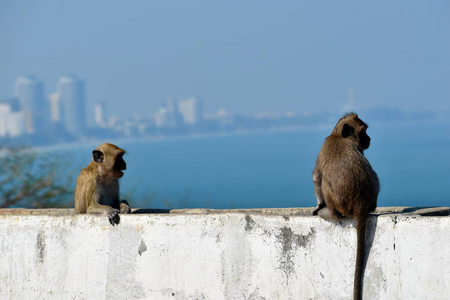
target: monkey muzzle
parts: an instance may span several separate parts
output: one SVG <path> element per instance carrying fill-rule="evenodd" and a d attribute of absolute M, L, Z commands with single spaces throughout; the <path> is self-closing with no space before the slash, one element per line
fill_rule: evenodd
<path fill-rule="evenodd" d="M 124 175 L 123 171 L 126 170 L 126 163 L 123 161 L 119 163 L 116 163 L 114 167 L 115 172 L 115 177 L 120 178 Z"/>

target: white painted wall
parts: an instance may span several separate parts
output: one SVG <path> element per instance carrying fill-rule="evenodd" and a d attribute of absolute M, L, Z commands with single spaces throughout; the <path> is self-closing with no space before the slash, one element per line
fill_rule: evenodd
<path fill-rule="evenodd" d="M 313 216 L 282 216 L 282 209 L 279 215 L 233 212 L 202 214 L 179 213 L 122 215 L 120 225 L 112 227 L 105 217 L 89 215 L 25 214 L 0 214 L 0 299 L 264 299 L 350 299 L 352 294 L 356 235 L 353 222 L 347 221 L 342 224 L 330 223 Z M 368 234 L 371 247 L 365 274 L 364 299 L 450 299 L 450 216 L 426 217 L 408 214 L 391 214 L 371 217 Z"/>

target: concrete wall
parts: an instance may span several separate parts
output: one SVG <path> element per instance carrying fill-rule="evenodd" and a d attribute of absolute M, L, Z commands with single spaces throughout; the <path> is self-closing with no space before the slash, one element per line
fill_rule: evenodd
<path fill-rule="evenodd" d="M 149 214 L 143 209 L 132 215 L 122 215 L 120 225 L 112 227 L 104 216 L 86 215 L 73 215 L 71 210 L 0 210 L 0 299 L 274 299 L 350 299 L 352 294 L 356 235 L 353 222 L 332 223 L 310 216 L 311 209 L 274 209 L 270 210 L 237 210 L 227 211 L 193 210 L 174 211 Z M 437 210 L 396 208 L 381 210 L 370 219 L 367 244 L 370 249 L 365 275 L 364 291 L 365 299 L 450 299 L 450 220 L 448 208 Z"/>

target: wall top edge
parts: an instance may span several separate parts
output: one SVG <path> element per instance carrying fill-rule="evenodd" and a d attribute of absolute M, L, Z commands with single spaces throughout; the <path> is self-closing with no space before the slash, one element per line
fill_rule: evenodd
<path fill-rule="evenodd" d="M 244 209 L 208 209 L 204 208 L 190 209 L 153 209 L 137 208 L 132 210 L 132 214 L 154 214 L 187 215 L 229 214 L 254 214 L 269 215 L 292 216 L 312 216 L 313 207 L 299 207 L 295 208 L 266 208 Z M 430 216 L 450 216 L 450 207 L 379 207 L 372 215 L 376 216 L 402 214 L 403 215 Z M 2 208 L 0 211 L 0 215 L 46 215 L 55 216 L 74 215 L 74 209 L 70 208 L 33 209 L 19 208 Z"/>

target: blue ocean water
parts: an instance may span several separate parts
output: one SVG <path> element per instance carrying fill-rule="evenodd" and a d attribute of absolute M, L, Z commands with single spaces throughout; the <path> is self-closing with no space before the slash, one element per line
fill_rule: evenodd
<path fill-rule="evenodd" d="M 133 207 L 150 208 L 230 208 L 311 207 L 316 205 L 311 174 L 321 145 L 331 129 L 318 129 L 307 131 L 275 132 L 239 134 L 190 138 L 175 138 L 152 141 L 125 142 L 118 144 L 127 150 L 126 160 L 128 165 L 125 175 L 121 180 L 122 195 L 127 197 Z M 381 188 L 377 206 L 450 206 L 450 131 L 447 124 L 421 125 L 377 125 L 369 128 L 368 132 L 372 139 L 372 145 L 365 153 L 380 178 Z M 86 153 L 85 162 L 89 161 L 90 150 L 83 149 Z"/>

